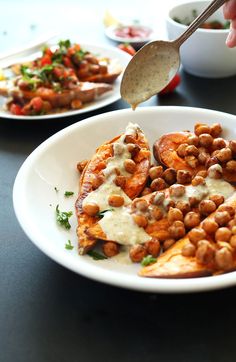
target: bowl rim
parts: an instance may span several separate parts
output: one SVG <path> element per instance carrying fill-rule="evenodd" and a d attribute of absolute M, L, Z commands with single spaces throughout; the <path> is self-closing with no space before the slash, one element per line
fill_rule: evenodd
<path fill-rule="evenodd" d="M 175 21 L 170 15 L 171 12 L 176 9 L 183 6 L 190 4 L 198 4 L 203 3 L 208 4 L 211 2 L 207 0 L 196 1 L 192 1 L 191 0 L 187 1 L 184 1 L 176 5 L 171 7 L 168 11 L 168 13 L 165 20 L 173 25 L 178 26 L 178 27 L 183 29 L 183 31 L 187 29 L 188 25 L 182 24 Z M 197 31 L 203 33 L 207 32 L 209 34 L 227 34 L 229 31 L 229 29 L 210 29 L 198 28 Z"/>

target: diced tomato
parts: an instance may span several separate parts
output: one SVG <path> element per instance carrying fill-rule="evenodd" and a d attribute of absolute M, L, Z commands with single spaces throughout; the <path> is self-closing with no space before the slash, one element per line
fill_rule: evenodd
<path fill-rule="evenodd" d="M 31 100 L 30 104 L 32 108 L 33 108 L 36 113 L 37 111 L 37 113 L 41 111 L 43 107 L 43 101 L 41 97 L 35 97 Z"/>
<path fill-rule="evenodd" d="M 73 66 L 71 61 L 69 57 L 68 56 L 64 56 L 63 58 L 63 62 L 66 67 L 71 68 Z"/>
<path fill-rule="evenodd" d="M 136 51 L 130 44 L 126 43 L 122 43 L 118 45 L 118 48 L 126 52 L 132 56 L 136 53 Z"/>
<path fill-rule="evenodd" d="M 53 73 L 59 80 L 62 76 L 63 78 L 64 70 L 58 67 L 54 67 L 53 72 Z"/>
<path fill-rule="evenodd" d="M 173 92 L 178 85 L 180 84 L 181 80 L 180 75 L 177 73 L 165 88 L 159 92 L 159 95 L 163 95 Z"/>
<path fill-rule="evenodd" d="M 50 56 L 47 54 L 46 54 L 41 58 L 40 63 L 42 67 L 46 65 L 52 64 L 52 61 L 51 56 Z"/>
<path fill-rule="evenodd" d="M 24 113 L 21 106 L 17 104 L 13 103 L 12 103 L 10 107 L 10 112 L 15 115 L 24 115 Z"/>
<path fill-rule="evenodd" d="M 48 55 L 50 58 L 53 54 L 53 53 L 51 49 L 49 48 L 45 48 L 43 52 L 44 55 Z"/>

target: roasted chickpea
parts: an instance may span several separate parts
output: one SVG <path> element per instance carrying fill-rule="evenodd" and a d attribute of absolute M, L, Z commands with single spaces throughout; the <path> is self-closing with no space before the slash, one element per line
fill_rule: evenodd
<path fill-rule="evenodd" d="M 108 200 L 108 204 L 113 207 L 121 207 L 124 203 L 124 197 L 120 195 L 116 194 L 111 194 L 113 195 L 109 195 Z"/>
<path fill-rule="evenodd" d="M 191 173 L 189 171 L 183 170 L 178 170 L 177 173 L 177 182 L 180 184 L 187 184 L 191 183 L 192 177 Z"/>
<path fill-rule="evenodd" d="M 171 186 L 170 185 L 169 191 L 171 196 L 178 197 L 180 197 L 184 195 L 185 193 L 185 186 L 180 184 L 175 184 Z"/>
<path fill-rule="evenodd" d="M 83 204 L 82 208 L 84 213 L 85 213 L 90 216 L 95 216 L 99 211 L 99 207 L 96 203 L 92 202 L 85 204 Z"/>
<path fill-rule="evenodd" d="M 232 159 L 232 152 L 230 148 L 228 147 L 224 147 L 226 148 L 222 148 L 217 154 L 217 156 L 216 156 L 218 160 L 222 163 L 226 162 Z"/>
<path fill-rule="evenodd" d="M 200 202 L 199 198 L 198 198 L 194 196 L 190 196 L 189 199 L 190 208 L 191 207 L 196 207 L 199 203 Z"/>
<path fill-rule="evenodd" d="M 208 148 L 212 145 L 213 141 L 213 137 L 209 134 L 208 133 L 204 133 L 199 135 L 199 142 L 200 146 Z"/>
<path fill-rule="evenodd" d="M 194 130 L 194 131 L 197 136 L 201 136 L 200 135 L 205 133 L 210 134 L 211 129 L 210 128 L 207 124 L 201 124 L 199 123 L 195 125 Z"/>
<path fill-rule="evenodd" d="M 195 176 L 192 180 L 192 185 L 195 186 L 201 185 L 205 185 L 206 181 L 205 180 L 202 176 Z"/>
<path fill-rule="evenodd" d="M 236 235 L 236 226 L 234 222 L 234 225 L 232 225 L 231 231 L 233 235 Z M 234 221 L 235 222 L 235 221 Z"/>
<path fill-rule="evenodd" d="M 234 219 L 230 220 L 227 224 L 227 227 L 231 230 L 232 234 L 236 234 L 236 220 Z"/>
<path fill-rule="evenodd" d="M 132 246 L 130 249 L 129 254 L 131 261 L 137 263 L 141 262 L 143 258 L 147 255 L 147 248 L 144 246 L 140 244 L 139 244 Z"/>
<path fill-rule="evenodd" d="M 230 172 L 236 172 L 236 160 L 231 160 L 227 162 L 226 165 L 226 170 Z"/>
<path fill-rule="evenodd" d="M 178 156 L 182 158 L 186 156 L 186 151 L 185 153 L 187 146 L 188 148 L 188 144 L 186 143 L 182 143 L 184 144 L 180 144 L 177 149 L 176 151 L 178 155 Z"/>
<path fill-rule="evenodd" d="M 183 221 L 183 215 L 181 211 L 177 208 L 170 207 L 169 212 L 168 210 L 167 218 L 169 223 L 172 224 L 173 222 L 178 220 Z"/>
<path fill-rule="evenodd" d="M 135 223 L 140 227 L 145 228 L 147 226 L 148 222 L 147 218 L 143 215 L 133 214 L 132 216 Z"/>
<path fill-rule="evenodd" d="M 232 234 L 230 230 L 229 229 L 225 227 L 222 227 L 218 229 L 215 234 L 215 240 L 218 241 L 223 241 L 228 242 L 230 239 Z"/>
<path fill-rule="evenodd" d="M 226 211 L 217 211 L 214 218 L 215 218 L 215 221 L 219 224 L 217 225 L 224 226 L 229 222 L 231 218 L 229 213 Z"/>
<path fill-rule="evenodd" d="M 167 185 L 163 179 L 159 177 L 155 179 L 151 182 L 150 187 L 152 191 L 157 191 L 165 189 L 167 186 Z"/>
<path fill-rule="evenodd" d="M 220 205 L 218 209 L 218 211 L 227 211 L 232 218 L 235 214 L 235 208 L 229 205 Z"/>
<path fill-rule="evenodd" d="M 162 176 L 165 181 L 170 185 L 174 184 L 176 182 L 176 178 L 177 172 L 174 168 L 169 168 L 164 171 Z"/>
<path fill-rule="evenodd" d="M 192 228 L 194 229 L 190 230 L 188 235 L 190 242 L 191 242 L 195 245 L 197 245 L 197 243 L 201 240 L 203 240 L 206 236 L 206 231 L 201 228 Z"/>
<path fill-rule="evenodd" d="M 219 164 L 219 161 L 216 156 L 210 156 L 212 157 L 208 158 L 205 164 L 205 166 L 207 169 L 214 165 Z"/>
<path fill-rule="evenodd" d="M 192 134 L 190 134 L 186 142 L 190 145 L 193 145 L 197 147 L 199 143 L 199 140 L 197 136 Z"/>
<path fill-rule="evenodd" d="M 198 163 L 198 159 L 194 156 L 185 156 L 185 158 L 184 158 L 186 163 L 192 168 L 193 168 L 193 169 L 197 167 Z"/>
<path fill-rule="evenodd" d="M 226 141 L 222 138 L 215 138 L 213 141 L 212 146 L 212 150 L 219 150 L 225 147 L 226 147 Z"/>
<path fill-rule="evenodd" d="M 218 206 L 221 205 L 224 201 L 224 196 L 222 195 L 221 195 L 216 194 L 212 195 L 208 198 L 215 203 L 216 207 L 220 207 Z"/>
<path fill-rule="evenodd" d="M 165 200 L 165 196 L 164 192 L 157 192 L 153 194 L 150 199 L 150 203 L 155 205 L 159 205 L 163 204 L 164 200 Z"/>
<path fill-rule="evenodd" d="M 160 243 L 158 239 L 154 237 L 152 237 L 152 239 L 145 243 L 145 246 L 147 250 L 147 254 L 149 254 L 153 256 L 153 257 L 157 257 L 159 255 L 161 247 L 160 248 Z"/>
<path fill-rule="evenodd" d="M 195 256 L 196 252 L 196 248 L 195 245 L 194 245 L 191 243 L 187 243 L 182 249 L 182 255 L 186 257 Z"/>
<path fill-rule="evenodd" d="M 185 230 L 184 223 L 181 221 L 174 221 L 170 227 L 168 229 L 169 233 L 171 238 L 178 239 L 182 238 L 185 234 Z"/>
<path fill-rule="evenodd" d="M 175 244 L 176 240 L 175 242 L 175 239 L 169 239 L 165 240 L 162 246 L 163 247 L 163 251 L 165 251 L 171 247 L 171 246 Z"/>
<path fill-rule="evenodd" d="M 236 140 L 231 140 L 229 143 L 229 148 L 230 148 L 233 155 L 236 155 Z"/>
<path fill-rule="evenodd" d="M 215 249 L 213 245 L 207 240 L 200 240 L 198 243 L 198 245 L 196 253 L 196 257 L 197 261 L 203 264 L 207 264 L 212 261 L 215 255 Z"/>
<path fill-rule="evenodd" d="M 197 157 L 199 155 L 199 151 L 197 147 L 193 145 L 190 145 L 186 147 L 185 152 L 185 156 L 192 155 Z"/>
<path fill-rule="evenodd" d="M 117 242 L 109 241 L 107 241 L 103 243 L 102 248 L 104 254 L 108 257 L 112 257 L 118 254 L 119 252 L 119 244 L 115 243 Z"/>
<path fill-rule="evenodd" d="M 202 200 L 199 204 L 199 210 L 201 214 L 202 215 L 206 216 L 215 211 L 216 209 L 216 204 L 211 200 Z"/>
<path fill-rule="evenodd" d="M 208 175 L 209 177 L 214 179 L 218 179 L 222 178 L 223 171 L 222 167 L 218 164 L 215 164 L 211 166 L 208 169 Z"/>
<path fill-rule="evenodd" d="M 206 152 L 201 152 L 200 154 L 199 152 L 198 161 L 199 163 L 205 165 L 207 161 L 210 157 L 210 154 Z"/>
<path fill-rule="evenodd" d="M 186 228 L 191 229 L 195 227 L 200 224 L 200 215 L 198 213 L 194 212 L 189 212 L 185 215 L 184 220 L 184 224 Z"/>
<path fill-rule="evenodd" d="M 151 206 L 153 207 L 149 208 L 150 214 L 152 218 L 156 220 L 160 220 L 163 216 L 163 213 L 161 209 L 157 206 Z"/>
<path fill-rule="evenodd" d="M 169 207 L 173 207 L 174 209 L 175 205 L 175 201 L 169 198 L 167 198 L 164 205 L 165 206 L 165 210 L 167 211 L 171 208 Z"/>
<path fill-rule="evenodd" d="M 218 269 L 222 270 L 226 270 L 231 268 L 233 263 L 233 260 L 232 253 L 228 248 L 224 247 L 216 251 L 215 256 L 215 261 L 218 268 Z"/>
<path fill-rule="evenodd" d="M 212 235 L 210 234 L 214 234 L 217 231 L 219 226 L 218 225 L 214 220 L 209 219 L 205 219 L 202 223 L 202 227 L 206 233 Z"/>
<path fill-rule="evenodd" d="M 230 241 L 229 241 L 231 246 L 232 246 L 233 249 L 236 249 L 236 235 L 235 234 L 231 236 Z"/>
<path fill-rule="evenodd" d="M 124 189 L 124 188 L 126 184 L 126 177 L 122 175 L 117 175 L 114 180 L 115 184 L 123 189 Z"/>
<path fill-rule="evenodd" d="M 163 172 L 163 167 L 161 166 L 154 166 L 150 168 L 149 171 L 149 175 L 151 179 L 152 180 L 156 179 L 162 176 Z"/>
<path fill-rule="evenodd" d="M 190 204 L 188 202 L 184 201 L 177 201 L 175 207 L 181 211 L 184 216 L 186 213 L 190 211 Z"/>
<path fill-rule="evenodd" d="M 84 160 L 80 162 L 77 164 L 77 169 L 81 174 L 83 170 L 84 169 L 88 162 L 88 160 Z"/>
<path fill-rule="evenodd" d="M 134 161 L 131 159 L 126 159 L 124 162 L 124 167 L 127 172 L 132 174 L 134 173 L 136 169 L 136 165 Z"/>
<path fill-rule="evenodd" d="M 132 208 L 136 209 L 143 212 L 147 210 L 148 208 L 148 202 L 144 199 L 137 198 L 132 201 Z"/>
<path fill-rule="evenodd" d="M 210 128 L 211 132 L 210 132 L 213 138 L 219 137 L 219 136 L 222 132 L 222 127 L 219 123 L 215 123 L 211 125 Z"/>
<path fill-rule="evenodd" d="M 126 136 L 125 134 L 124 142 L 127 144 L 135 144 L 136 143 L 135 136 L 136 135 L 131 135 L 127 134 Z"/>

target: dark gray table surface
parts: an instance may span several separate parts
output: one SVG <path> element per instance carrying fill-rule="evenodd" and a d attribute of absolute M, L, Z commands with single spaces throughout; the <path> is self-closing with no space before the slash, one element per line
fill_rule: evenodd
<path fill-rule="evenodd" d="M 39 121 L 27 122 L 0 119 L 0 216 L 1 220 L 0 235 L 1 248 L 0 257 L 0 360 L 4 362 L 24 362 L 79 361 L 83 362 L 102 361 L 121 362 L 176 361 L 210 361 L 214 362 L 221 361 L 228 362 L 235 361 L 235 332 L 236 316 L 235 311 L 236 291 L 235 287 L 213 292 L 180 295 L 148 294 L 126 290 L 98 283 L 80 276 L 60 266 L 46 256 L 34 246 L 21 229 L 14 214 L 12 203 L 12 188 L 15 177 L 24 160 L 40 143 L 59 130 L 75 122 L 93 115 L 127 107 L 122 100 L 97 111 L 77 117 L 61 118 L 44 123 Z M 155 97 L 144 105 L 172 105 L 202 107 L 236 114 L 236 77 L 218 80 L 200 79 L 181 71 L 182 82 L 177 92 L 167 97 L 159 98 Z M 101 37 L 104 44 L 109 41 Z"/>

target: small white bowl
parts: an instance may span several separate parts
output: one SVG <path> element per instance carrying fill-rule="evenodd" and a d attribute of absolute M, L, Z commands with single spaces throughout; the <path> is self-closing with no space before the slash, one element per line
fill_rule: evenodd
<path fill-rule="evenodd" d="M 105 33 L 111 40 L 121 43 L 127 43 L 131 44 L 134 48 L 139 48 L 145 44 L 146 43 L 150 41 L 153 34 L 153 29 L 149 26 L 141 24 L 125 24 L 123 25 L 113 25 L 106 28 Z M 143 29 L 143 31 L 147 34 L 143 36 L 124 36 L 117 34 L 118 31 L 121 30 L 125 28 L 128 28 L 131 27 L 135 30 Z"/>
<path fill-rule="evenodd" d="M 180 48 L 181 63 L 182 63 L 184 69 L 189 73 L 200 77 L 213 78 L 221 78 L 236 75 L 236 48 L 228 48 L 225 43 L 229 30 L 229 29 L 216 30 L 210 29 L 198 29 Z M 186 30 L 187 26 L 179 23 L 172 19 L 177 18 L 182 20 L 186 18 L 191 18 L 192 11 L 196 9 L 197 15 L 206 8 L 210 1 L 194 1 L 183 3 L 172 8 L 169 12 L 166 22 L 168 36 L 171 41 L 177 38 Z M 224 23 L 226 21 L 224 18 L 222 8 L 221 8 L 206 21 L 217 20 Z"/>

